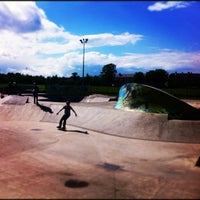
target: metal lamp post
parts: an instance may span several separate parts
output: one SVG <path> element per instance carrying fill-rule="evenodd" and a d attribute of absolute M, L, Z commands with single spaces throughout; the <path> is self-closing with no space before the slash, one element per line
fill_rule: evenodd
<path fill-rule="evenodd" d="M 82 73 L 83 83 L 84 81 L 84 71 L 85 57 L 85 44 L 87 43 L 88 39 L 83 39 L 85 38 L 81 39 L 80 41 L 83 45 L 83 64 Z"/>

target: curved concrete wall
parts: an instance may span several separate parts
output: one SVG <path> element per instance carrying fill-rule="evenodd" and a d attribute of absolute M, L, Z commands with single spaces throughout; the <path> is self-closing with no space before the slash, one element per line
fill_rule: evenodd
<path fill-rule="evenodd" d="M 71 125 L 93 130 L 104 133 L 108 134 L 115 135 L 122 137 L 126 137 L 138 139 L 151 140 L 161 141 L 178 142 L 200 143 L 200 121 L 174 120 L 168 120 L 166 114 L 160 114 L 146 113 L 134 111 L 127 111 L 117 110 L 113 108 L 104 108 L 96 106 L 92 106 L 89 104 L 79 105 L 77 104 L 72 107 L 77 111 L 79 117 L 75 117 L 73 112 L 67 123 Z M 61 115 L 46 113 L 42 121 L 54 122 L 58 123 Z M 51 109 L 57 112 L 62 106 L 60 105 L 51 105 Z"/>
<path fill-rule="evenodd" d="M 90 130 L 92 130 L 108 134 L 124 137 L 139 139 L 160 141 L 192 143 L 200 143 L 200 121 L 198 120 L 193 121 L 185 120 L 168 120 L 166 114 L 160 114 L 146 113 L 135 111 L 128 111 L 118 110 L 114 109 L 114 104 L 106 103 L 77 103 L 72 105 L 78 114 L 78 117 L 75 117 L 73 112 L 67 123 L 68 124 Z M 0 104 L 0 120 L 9 121 L 15 120 L 16 121 L 36 121 L 58 123 L 63 113 L 60 113 L 60 116 L 55 114 L 61 109 L 64 104 L 50 104 L 49 102 L 45 102 L 38 106 L 37 106 L 32 103 L 26 103 L 23 105 L 14 105 Z M 55 123 L 55 130 L 57 125 Z"/>

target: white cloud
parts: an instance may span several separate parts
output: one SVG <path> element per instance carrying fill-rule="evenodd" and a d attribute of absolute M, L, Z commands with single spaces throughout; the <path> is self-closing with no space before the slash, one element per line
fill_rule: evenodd
<path fill-rule="evenodd" d="M 30 32 L 38 30 L 42 28 L 41 19 L 42 12 L 36 6 L 34 2 L 22 2 L 24 1 L 15 2 L 9 1 L 11 2 L 1 2 L 0 5 L 0 30 L 8 30 L 20 33 Z"/>
<path fill-rule="evenodd" d="M 100 65 L 102 66 L 109 63 L 113 63 L 117 65 L 117 68 L 126 69 L 126 70 L 131 69 L 138 69 L 138 70 L 142 69 L 147 71 L 150 70 L 157 68 L 161 68 L 167 70 L 167 71 L 183 69 L 181 68 L 185 67 L 192 70 L 193 71 L 199 72 L 200 60 L 200 52 L 189 53 L 183 52 L 169 51 L 168 49 L 167 53 L 165 50 L 160 52 L 151 54 L 147 54 L 127 53 L 126 55 L 120 56 L 116 56 L 112 54 L 101 54 L 97 52 L 90 52 L 86 54 L 87 62 L 87 68 L 92 66 L 96 64 L 96 65 Z"/>
<path fill-rule="evenodd" d="M 147 54 L 129 53 L 122 56 L 117 56 L 113 54 L 102 54 L 98 52 L 90 52 L 86 53 L 86 67 L 87 69 L 92 71 L 93 70 L 93 66 L 101 66 L 100 71 L 104 65 L 109 63 L 113 63 L 117 65 L 117 69 L 122 69 L 133 72 L 133 70 L 138 69 L 139 72 L 141 69 L 147 71 L 152 70 L 156 68 L 161 68 L 167 71 L 175 71 L 182 70 L 184 67 L 194 72 L 199 73 L 200 71 L 199 67 L 200 65 L 200 52 L 187 53 L 185 52 L 167 51 L 167 53 L 165 49 L 163 51 L 156 53 L 151 54 Z M 80 56 L 79 59 L 81 59 Z"/>
<path fill-rule="evenodd" d="M 149 11 L 161 11 L 167 9 L 173 9 L 184 8 L 190 5 L 190 3 L 183 1 L 168 1 L 166 2 L 157 2 L 152 5 L 151 4 L 148 8 Z"/>
<path fill-rule="evenodd" d="M 141 35 L 131 34 L 126 32 L 120 35 L 114 35 L 110 33 L 106 33 L 94 35 L 91 35 L 87 36 L 89 39 L 89 45 L 97 47 L 104 46 L 108 45 L 111 46 L 123 45 L 129 43 L 134 44 L 141 40 L 142 40 L 143 36 Z"/>
<path fill-rule="evenodd" d="M 199 56 L 200 58 L 200 52 L 189 53 L 183 52 L 170 51 L 168 52 L 163 51 L 163 52 L 151 54 L 129 54 L 126 56 L 124 56 L 119 59 L 118 66 L 122 68 L 132 68 L 134 67 L 140 69 L 144 69 L 149 70 L 157 68 L 162 68 L 168 71 L 169 70 L 177 70 L 181 69 L 185 67 L 186 68 L 191 69 L 191 71 L 199 71 L 200 61 Z"/>
<path fill-rule="evenodd" d="M 82 46 L 79 40 L 81 39 L 79 35 L 74 35 L 64 30 L 64 28 L 58 26 L 54 23 L 48 20 L 43 10 L 39 9 L 34 2 L 0 2 L 0 64 L 0 72 L 12 72 L 27 73 L 33 75 L 40 75 L 49 76 L 53 75 L 64 76 L 71 76 L 72 72 L 77 72 L 81 73 L 82 61 Z M 134 45 L 139 41 L 143 39 L 142 35 L 126 33 L 116 35 L 109 33 L 105 33 L 93 35 L 86 35 L 82 37 L 88 38 L 85 65 L 86 63 L 86 71 L 96 72 L 99 76 L 98 70 L 93 68 L 97 66 L 102 66 L 109 63 L 115 63 L 119 68 L 130 69 L 133 67 L 146 69 L 150 69 L 155 66 L 161 66 L 165 69 L 168 70 L 172 68 L 180 68 L 183 66 L 190 66 L 192 69 L 199 65 L 199 53 L 170 52 L 171 51 L 154 54 L 128 54 L 121 56 L 117 56 L 113 54 L 103 54 L 94 50 L 96 47 L 111 46 L 122 46 L 128 44 Z M 4 19 L 8 23 L 1 23 Z"/>
<path fill-rule="evenodd" d="M 8 22 L 6 23 L 0 23 L 0 38 L 1 36 L 0 45 L 1 46 L 0 53 L 0 64 L 1 70 L 6 72 L 10 70 L 14 72 L 16 71 L 24 73 L 25 72 L 33 74 L 51 75 L 55 74 L 60 75 L 66 74 L 70 75 L 71 70 L 75 70 L 76 65 L 82 66 L 82 46 L 80 43 L 80 36 L 71 34 L 65 31 L 63 27 L 59 27 L 54 23 L 48 20 L 43 10 L 39 9 L 34 2 L 21 2 L 0 2 L 0 22 Z M 127 33 L 123 33 L 118 35 L 114 35 L 109 33 L 103 33 L 96 35 L 87 35 L 83 37 L 90 38 L 86 48 L 106 46 L 123 45 L 129 43 L 133 44 L 142 39 L 142 35 L 138 35 Z"/>

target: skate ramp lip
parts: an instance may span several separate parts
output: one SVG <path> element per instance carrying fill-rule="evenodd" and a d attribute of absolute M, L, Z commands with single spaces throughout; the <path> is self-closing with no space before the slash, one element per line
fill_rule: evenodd
<path fill-rule="evenodd" d="M 72 106 L 78 114 L 76 118 L 72 112 L 71 117 L 68 119 L 67 124 L 87 129 L 96 131 L 101 133 L 113 135 L 121 137 L 146 140 L 161 141 L 175 142 L 188 143 L 200 143 L 200 136 L 199 132 L 200 126 L 200 121 L 178 120 L 168 120 L 166 114 L 144 113 L 142 112 L 117 110 L 111 107 L 105 107 L 97 106 L 97 104 L 93 105 L 89 103 L 84 103 L 80 104 L 72 104 Z M 51 108 L 54 112 L 54 114 L 46 113 L 45 114 L 41 121 L 46 122 L 58 123 L 63 113 L 60 113 L 60 115 L 56 115 L 55 113 L 61 109 L 63 105 L 53 104 L 52 103 Z"/>
<path fill-rule="evenodd" d="M 200 143 L 200 136 L 199 132 L 200 128 L 200 121 L 198 120 L 194 121 L 190 120 L 167 120 L 167 114 L 162 114 L 148 113 L 133 111 L 128 111 L 118 110 L 114 108 L 115 102 L 105 102 L 99 103 L 95 102 L 89 103 L 82 103 L 72 103 L 72 107 L 74 108 L 78 115 L 78 117 L 75 117 L 73 112 L 71 113 L 71 117 L 68 119 L 67 124 L 78 127 L 83 128 L 87 130 L 93 130 L 97 132 L 116 136 L 137 139 L 159 141 L 177 142 L 186 143 Z M 34 121 L 43 122 L 58 123 L 63 113 L 62 111 L 59 115 L 55 115 L 66 103 L 58 103 L 46 102 L 38 106 L 32 103 L 27 103 L 24 105 L 12 105 L 1 104 L 0 115 L 0 120 L 7 121 Z M 57 125 L 55 123 L 55 130 Z"/>
<path fill-rule="evenodd" d="M 80 102 L 106 102 L 110 101 L 116 97 L 113 97 L 105 95 L 98 94 L 94 94 L 92 95 L 87 96 Z"/>
<path fill-rule="evenodd" d="M 23 96 L 14 95 L 10 95 L 5 97 L 1 100 L 1 104 L 14 105 L 24 105 L 26 102 L 27 104 L 28 98 L 29 97 Z"/>

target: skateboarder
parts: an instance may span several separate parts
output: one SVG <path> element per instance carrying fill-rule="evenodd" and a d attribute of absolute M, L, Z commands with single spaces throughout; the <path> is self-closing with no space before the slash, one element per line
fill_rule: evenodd
<path fill-rule="evenodd" d="M 60 120 L 59 124 L 60 125 L 56 127 L 63 130 L 66 130 L 66 121 L 70 116 L 70 111 L 72 110 L 74 113 L 76 117 L 77 115 L 77 114 L 74 109 L 70 106 L 70 102 L 68 101 L 67 101 L 65 106 L 57 113 L 57 115 L 63 110 L 64 110 L 64 114 Z"/>

